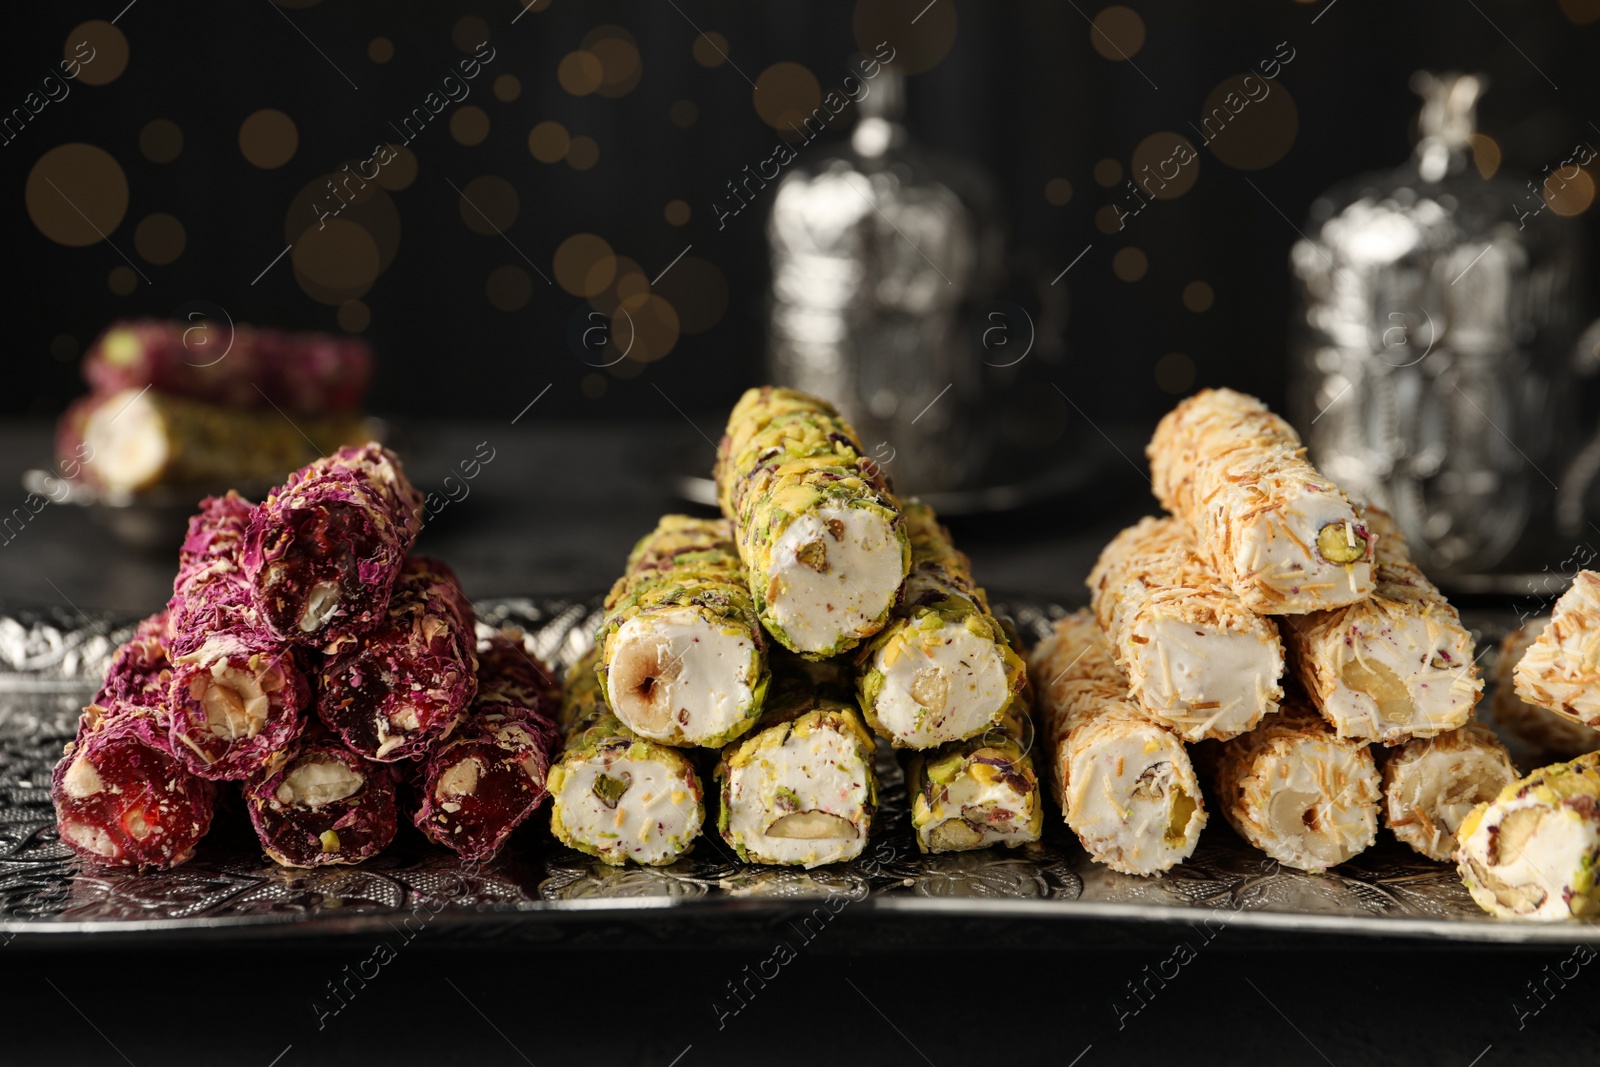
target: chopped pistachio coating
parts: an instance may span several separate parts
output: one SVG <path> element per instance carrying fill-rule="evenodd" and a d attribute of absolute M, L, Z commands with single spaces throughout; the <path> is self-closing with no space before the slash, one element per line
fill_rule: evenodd
<path fill-rule="evenodd" d="M 1488 728 L 1473 721 L 1458 729 L 1426 738 L 1417 738 L 1389 751 L 1382 768 L 1385 824 L 1396 838 L 1431 860 L 1449 861 L 1456 846 L 1456 832 L 1473 806 L 1493 799 L 1517 774 L 1506 749 Z"/>
<path fill-rule="evenodd" d="M 874 767 L 875 745 L 851 700 L 848 673 L 828 663 L 805 664 L 793 656 L 773 653 L 773 680 L 760 722 L 752 733 L 724 747 L 716 772 L 721 804 L 717 829 L 742 861 L 812 867 L 856 858 L 864 848 L 877 810 L 878 784 Z"/>
<path fill-rule="evenodd" d="M 1043 828 L 1043 802 L 1031 754 L 1035 731 L 1027 709 L 1019 696 L 1005 711 L 997 723 L 978 736 L 948 743 L 930 751 L 917 751 L 908 758 L 907 789 L 912 798 L 911 821 L 920 852 L 971 851 L 1002 843 L 1010 847 L 1038 840 Z"/>
<path fill-rule="evenodd" d="M 872 730 L 898 748 L 926 749 L 975 736 L 995 726 L 1023 684 L 1025 666 L 989 609 L 984 592 L 974 583 L 968 558 L 956 549 L 931 508 L 913 500 L 902 510 L 912 549 L 912 566 L 900 601 L 893 607 L 888 624 L 856 654 L 859 704 Z"/>
<path fill-rule="evenodd" d="M 1600 729 L 1600 573 L 1585 570 L 1577 573 L 1570 588 L 1556 602 L 1548 625 L 1529 647 L 1514 670 L 1515 690 L 1524 701 L 1547 709 L 1570 720 Z"/>
<path fill-rule="evenodd" d="M 565 733 L 564 752 L 549 774 L 548 785 L 553 801 L 550 825 L 555 836 L 568 846 L 611 864 L 665 865 L 689 852 L 704 823 L 703 791 L 699 774 L 686 754 L 644 738 L 628 728 L 607 708 L 594 667 L 598 652 L 591 650 L 571 671 L 562 704 L 562 722 Z"/>
<path fill-rule="evenodd" d="M 1466 723 L 1484 686 L 1476 665 L 1475 643 L 1444 596 L 1411 561 L 1400 532 L 1386 512 L 1371 506 L 1362 513 L 1369 532 L 1376 536 L 1375 591 L 1371 598 L 1346 606 L 1285 620 L 1282 629 L 1297 675 L 1313 703 L 1342 737 L 1394 745 L 1414 737 L 1429 737 L 1455 729 Z"/>
<path fill-rule="evenodd" d="M 727 520 L 709 520 L 669 514 L 633 548 L 625 571 L 606 598 L 605 615 L 595 638 L 600 653 L 595 667 L 604 696 L 620 720 L 643 737 L 668 744 L 718 747 L 746 732 L 756 722 L 767 683 L 766 638 L 756 612 Z"/>
<path fill-rule="evenodd" d="M 1547 766 L 1506 785 L 1494 800 L 1477 805 L 1466 817 L 1458 830 L 1455 857 L 1461 878 L 1476 903 L 1490 914 L 1544 920 L 1593 915 L 1600 910 L 1600 893 L 1594 876 L 1600 856 L 1600 753 L 1591 753 L 1572 761 Z"/>
<path fill-rule="evenodd" d="M 1524 701 L 1515 690 L 1514 670 L 1528 650 L 1550 624 L 1549 615 L 1531 619 L 1503 639 L 1490 670 L 1490 694 L 1487 719 L 1500 735 L 1532 750 L 1547 759 L 1560 760 L 1571 759 L 1600 748 L 1600 730 L 1543 707 Z"/>
<path fill-rule="evenodd" d="M 1164 507 L 1189 525 L 1196 545 L 1248 609 L 1263 614 L 1293 614 L 1333 608 L 1364 599 L 1373 592 L 1372 539 L 1346 495 L 1307 461 L 1295 429 L 1253 397 L 1227 389 L 1206 389 L 1185 400 L 1161 420 L 1147 449 L 1154 492 Z"/>
<path fill-rule="evenodd" d="M 208 485 L 244 482 L 271 483 L 327 451 L 362 439 L 362 420 L 352 415 L 298 418 L 293 425 L 275 410 L 239 410 L 165 394 L 155 390 L 130 389 L 91 398 L 68 409 L 57 437 L 63 465 L 76 458 L 84 482 L 110 490 L 134 492 L 164 485 Z"/>
<path fill-rule="evenodd" d="M 747 391 L 733 409 L 719 453 L 715 474 L 722 513 L 731 521 L 759 618 L 769 633 L 788 649 L 819 660 L 843 652 L 883 629 L 910 566 L 910 547 L 898 505 L 880 468 L 866 456 L 853 429 L 826 402 L 792 390 L 764 386 Z"/>
<path fill-rule="evenodd" d="M 1112 656 L 1108 642 L 1091 612 L 1083 610 L 1058 620 L 1052 633 L 1035 648 L 1030 658 L 1031 688 L 1037 695 L 1042 741 L 1050 762 L 1052 790 L 1068 824 L 1093 859 L 1125 874 L 1152 875 L 1175 866 L 1192 855 L 1208 817 L 1191 758 L 1178 735 L 1130 697 L 1128 682 Z"/>
<path fill-rule="evenodd" d="M 1340 737 L 1311 707 L 1295 697 L 1257 729 L 1223 744 L 1215 766 L 1216 791 L 1225 818 L 1242 837 L 1285 866 L 1307 871 L 1321 871 L 1347 861 L 1374 844 L 1378 822 L 1381 783 L 1374 758 L 1367 746 Z"/>
<path fill-rule="evenodd" d="M 1171 727 L 1186 741 L 1230 738 L 1252 729 L 1279 707 L 1284 651 L 1275 622 L 1249 611 L 1192 546 L 1183 523 L 1177 519 L 1148 517 L 1117 535 L 1103 550 L 1089 578 L 1094 610 L 1134 696 L 1156 720 Z"/>

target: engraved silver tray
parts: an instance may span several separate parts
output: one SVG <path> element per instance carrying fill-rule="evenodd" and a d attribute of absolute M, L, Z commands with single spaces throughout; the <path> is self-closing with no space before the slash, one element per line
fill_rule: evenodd
<path fill-rule="evenodd" d="M 728 948 L 784 924 L 822 922 L 845 916 L 863 944 L 912 945 L 995 936 L 1027 944 L 1102 944 L 1169 937 L 1176 923 L 1254 931 L 1265 941 L 1292 942 L 1325 935 L 1490 943 L 1600 943 L 1600 924 L 1573 921 L 1551 924 L 1491 919 L 1476 909 L 1449 866 L 1423 859 L 1382 833 L 1378 846 L 1337 870 L 1317 876 L 1282 868 L 1236 838 L 1220 818 L 1213 819 L 1192 861 L 1154 879 L 1120 875 L 1090 861 L 1052 809 L 1043 842 L 1021 848 L 922 857 L 908 832 L 903 775 L 889 751 L 879 751 L 884 786 L 882 831 L 857 861 L 809 871 L 741 864 L 714 834 L 702 838 L 690 856 L 664 868 L 611 867 L 558 845 L 539 816 L 518 831 L 500 857 L 484 868 L 465 870 L 453 855 L 405 827 L 387 853 L 357 867 L 296 872 L 266 861 L 240 811 L 223 809 L 193 861 L 172 872 L 142 874 L 83 866 L 55 837 L 48 787 L 50 771 L 116 645 L 131 631 L 132 620 L 13 610 L 0 612 L 0 943 L 79 944 L 91 933 L 97 945 L 143 942 L 210 944 L 285 936 L 347 937 L 405 928 L 476 944 L 567 943 L 637 947 L 679 943 Z M 498 599 L 477 606 L 483 625 L 521 627 L 537 654 L 564 668 L 584 650 L 595 626 L 597 599 Z M 1016 598 L 998 605 L 1031 642 L 1064 608 Z M 1481 641 L 1496 641 L 1514 615 L 1467 612 Z"/>

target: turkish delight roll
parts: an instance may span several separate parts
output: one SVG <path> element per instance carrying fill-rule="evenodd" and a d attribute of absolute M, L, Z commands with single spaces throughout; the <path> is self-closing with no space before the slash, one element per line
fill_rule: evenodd
<path fill-rule="evenodd" d="M 595 667 L 608 703 L 622 722 L 645 738 L 669 744 L 717 747 L 747 731 L 756 721 L 767 682 L 766 639 L 755 611 L 728 522 L 668 515 L 632 549 L 625 572 L 609 594 L 596 640 L 600 653 Z"/>
<path fill-rule="evenodd" d="M 1600 573 L 1585 570 L 1577 573 L 1570 588 L 1556 602 L 1548 625 L 1529 647 L 1514 669 L 1515 690 L 1524 701 L 1547 709 L 1577 723 L 1600 728 Z"/>
<path fill-rule="evenodd" d="M 313 414 L 352 410 L 360 404 L 370 379 L 373 358 L 369 346 L 360 339 L 313 333 L 297 334 L 197 319 L 186 322 L 146 319 L 115 323 L 91 346 L 83 361 L 83 376 L 96 393 L 145 388 L 237 408 L 269 407 L 272 403 L 294 414 Z"/>
<path fill-rule="evenodd" d="M 145 618 L 137 625 L 133 634 L 114 653 L 103 682 L 92 703 L 104 708 L 147 707 L 154 709 L 158 717 L 166 715 L 172 673 L 168 645 L 171 633 L 168 612 L 164 610 Z"/>
<path fill-rule="evenodd" d="M 212 783 L 189 773 L 172 755 L 164 726 L 148 706 L 91 704 L 85 711 L 77 738 L 68 744 L 50 779 L 59 839 L 85 860 L 107 866 L 166 869 L 187 861 L 210 826 L 216 797 Z"/>
<path fill-rule="evenodd" d="M 325 735 L 303 737 L 285 762 L 260 772 L 245 784 L 244 797 L 253 826 L 266 853 L 282 866 L 305 868 L 357 863 L 382 851 L 392 841 L 397 825 L 394 776 L 389 766 L 367 762 L 335 738 Z"/>
<path fill-rule="evenodd" d="M 361 421 L 353 416 L 301 417 L 292 423 L 276 410 L 236 410 L 150 390 L 132 389 L 92 397 L 68 410 L 57 438 L 62 469 L 75 466 L 83 483 L 130 494 L 160 485 L 242 482 L 271 483 L 320 454 L 361 438 Z"/>
<path fill-rule="evenodd" d="M 1017 697 L 995 725 L 975 737 L 948 743 L 930 751 L 914 751 L 908 762 L 906 782 L 912 799 L 911 822 L 919 850 L 924 853 L 975 850 L 1002 843 L 1011 847 L 1038 840 L 1043 827 L 1043 802 L 1030 750 L 1034 740 L 1033 726 L 1022 697 Z"/>
<path fill-rule="evenodd" d="M 864 848 L 877 808 L 878 784 L 874 766 L 875 746 L 852 701 L 848 674 L 826 677 L 830 664 L 800 665 L 789 656 L 773 656 L 773 681 L 761 719 L 754 731 L 724 748 L 716 772 L 721 804 L 717 828 L 742 861 L 810 867 L 856 858 Z"/>
<path fill-rule="evenodd" d="M 1178 736 L 1130 698 L 1127 683 L 1092 612 L 1083 610 L 1058 620 L 1051 634 L 1034 649 L 1030 662 L 1043 742 L 1050 761 L 1052 790 L 1068 824 L 1093 859 L 1125 874 L 1150 875 L 1169 869 L 1192 855 L 1207 819 L 1199 783 L 1189 753 Z"/>
<path fill-rule="evenodd" d="M 556 724 L 558 693 L 549 670 L 531 658 L 518 641 L 497 632 L 480 647 L 477 694 L 457 730 L 429 754 L 420 777 L 421 803 L 413 820 L 429 839 L 451 848 L 468 861 L 481 862 L 492 859 L 515 828 L 527 820 L 547 796 L 547 778 L 558 735 Z"/>
<path fill-rule="evenodd" d="M 1146 518 L 1119 534 L 1105 547 L 1089 579 L 1094 609 L 1119 664 L 1129 680 L 1131 693 L 1156 720 L 1173 728 L 1187 741 L 1230 738 L 1252 729 L 1277 708 L 1282 696 L 1283 648 L 1275 623 L 1248 610 L 1189 544 L 1183 524 L 1174 518 Z"/>
<path fill-rule="evenodd" d="M 397 576 L 419 530 L 423 499 L 408 480 L 396 455 L 375 443 L 356 448 L 344 448 L 297 471 L 258 506 L 246 536 L 243 562 L 258 611 L 271 633 L 282 639 L 316 646 L 368 629 L 382 619 Z"/>
<path fill-rule="evenodd" d="M 665 865 L 687 852 L 701 832 L 704 819 L 702 783 L 693 763 L 684 753 L 641 737 L 612 714 L 605 703 L 594 667 L 598 652 L 592 651 L 572 667 L 563 701 L 564 752 L 548 778 L 552 799 L 551 829 L 563 844 L 611 864 Z"/>
<path fill-rule="evenodd" d="M 1339 737 L 1311 708 L 1296 701 L 1286 703 L 1280 713 L 1250 733 L 1223 743 L 1215 765 L 1216 792 L 1225 818 L 1241 836 L 1281 864 L 1302 870 L 1318 872 L 1345 862 L 1372 845 L 1376 838 L 1381 792 L 1379 775 L 1372 752 L 1365 746 Z"/>
<path fill-rule="evenodd" d="M 1530 620 L 1504 637 L 1492 668 L 1488 718 L 1497 732 L 1542 755 L 1559 759 L 1569 759 L 1600 749 L 1600 731 L 1543 707 L 1524 701 L 1516 692 L 1513 671 L 1523 656 L 1549 625 L 1549 616 Z"/>
<path fill-rule="evenodd" d="M 1429 859 L 1449 861 L 1456 846 L 1456 833 L 1466 815 L 1478 804 L 1490 801 L 1517 776 L 1508 752 L 1489 729 L 1475 722 L 1458 729 L 1426 738 L 1416 738 L 1390 751 L 1383 763 L 1384 821 L 1395 837 Z"/>
<path fill-rule="evenodd" d="M 1343 491 L 1311 467 L 1295 429 L 1254 397 L 1226 389 L 1206 389 L 1185 400 L 1161 420 L 1147 449 L 1155 494 L 1165 508 L 1188 523 L 1198 548 L 1248 609 L 1263 614 L 1293 614 L 1333 608 L 1366 598 L 1373 591 L 1372 539 Z"/>
<path fill-rule="evenodd" d="M 854 431 L 828 403 L 792 390 L 766 387 L 746 391 L 731 413 L 715 472 L 722 513 L 732 522 L 757 612 L 768 632 L 785 647 L 813 658 L 824 658 L 851 648 L 884 628 L 910 565 L 910 548 L 897 503 L 880 468 L 866 456 Z"/>
<path fill-rule="evenodd" d="M 968 558 L 957 550 L 930 507 L 913 501 L 902 509 L 912 548 L 912 567 L 901 599 L 892 610 L 889 622 L 857 656 L 857 685 L 860 705 L 871 728 L 896 747 L 925 749 L 974 736 L 996 725 L 1022 685 L 1025 669 L 1002 628 L 990 613 L 984 593 L 973 581 Z"/>
<path fill-rule="evenodd" d="M 254 506 L 232 491 L 224 496 L 205 498 L 199 513 L 190 519 L 170 604 L 172 673 L 170 731 L 175 753 L 192 772 L 208 779 L 235 780 L 247 777 L 282 752 L 300 735 L 311 690 L 290 646 L 269 633 L 259 618 L 239 559 Z"/>
<path fill-rule="evenodd" d="M 405 559 L 381 622 L 373 629 L 332 639 L 318 672 L 316 707 L 321 720 L 355 751 L 372 759 L 388 762 L 420 758 L 451 733 L 477 689 L 476 643 L 472 609 L 453 572 L 440 561 L 418 556 Z"/>
<path fill-rule="evenodd" d="M 1312 701 L 1341 737 L 1393 745 L 1414 737 L 1429 737 L 1455 729 L 1466 723 L 1484 686 L 1476 665 L 1474 641 L 1447 600 L 1410 560 L 1402 535 L 1388 515 L 1378 508 L 1367 508 L 1363 516 L 1369 532 L 1376 536 L 1375 593 L 1368 599 L 1336 609 L 1284 620 L 1283 632 L 1297 675 Z"/>
<path fill-rule="evenodd" d="M 1476 903 L 1490 914 L 1545 920 L 1591 915 L 1600 910 L 1600 894 L 1595 877 L 1600 861 L 1600 753 L 1593 753 L 1569 762 L 1547 766 L 1506 785 L 1494 800 L 1478 805 L 1465 817 L 1458 831 L 1455 857 L 1460 877 Z"/>

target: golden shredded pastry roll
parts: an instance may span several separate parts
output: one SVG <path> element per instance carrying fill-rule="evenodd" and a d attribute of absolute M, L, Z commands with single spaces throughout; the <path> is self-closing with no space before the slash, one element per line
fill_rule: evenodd
<path fill-rule="evenodd" d="M 1333 608 L 1364 599 L 1373 591 L 1371 539 L 1345 493 L 1308 463 L 1296 431 L 1256 398 L 1227 389 L 1207 389 L 1185 400 L 1161 420 L 1147 449 L 1155 494 L 1165 508 L 1188 523 L 1201 550 L 1248 609 L 1265 614 L 1293 614 Z"/>
<path fill-rule="evenodd" d="M 1501 643 L 1497 657 L 1490 671 L 1489 722 L 1500 735 L 1550 758 L 1571 759 L 1600 748 L 1600 731 L 1524 700 L 1517 694 L 1513 677 L 1514 669 L 1528 650 L 1549 625 L 1549 616 L 1533 618 L 1506 636 Z"/>
<path fill-rule="evenodd" d="M 1376 536 L 1375 591 L 1371 598 L 1340 608 L 1283 620 L 1282 631 L 1296 674 L 1315 705 L 1343 738 L 1394 745 L 1414 737 L 1429 737 L 1457 729 L 1467 722 L 1484 686 L 1475 662 L 1475 643 L 1453 607 L 1409 558 L 1403 537 L 1387 513 L 1371 507 L 1363 514 L 1369 531 Z"/>
<path fill-rule="evenodd" d="M 1579 571 L 1569 589 L 1557 600 L 1548 625 L 1533 642 L 1514 669 L 1515 690 L 1523 700 L 1554 712 L 1575 722 L 1600 728 L 1600 572 Z"/>
<path fill-rule="evenodd" d="M 1336 737 L 1331 727 L 1309 707 L 1293 698 L 1259 729 L 1223 744 L 1215 766 L 1216 792 L 1225 818 L 1243 838 L 1283 865 L 1311 872 L 1321 871 L 1347 861 L 1373 844 L 1378 826 L 1380 779 L 1373 755 L 1365 745 Z"/>
<path fill-rule="evenodd" d="M 1384 822 L 1396 838 L 1423 855 L 1434 860 L 1449 861 L 1456 846 L 1455 835 L 1465 817 L 1476 805 L 1494 798 L 1517 775 L 1507 750 L 1487 727 L 1471 722 L 1461 728 L 1432 737 L 1414 739 L 1390 751 L 1383 764 Z"/>
<path fill-rule="evenodd" d="M 1105 547 L 1089 579 L 1095 613 L 1129 682 L 1131 695 L 1158 721 L 1172 728 L 1186 741 L 1231 738 L 1254 728 L 1282 700 L 1283 649 L 1275 622 L 1249 611 L 1188 544 L 1183 524 L 1174 518 L 1146 518 L 1119 534 Z"/>
<path fill-rule="evenodd" d="M 1066 821 L 1092 858 L 1124 874 L 1149 875 L 1165 871 L 1191 856 L 1207 818 L 1198 781 L 1189 755 L 1177 734 L 1154 719 L 1128 695 L 1128 683 L 1115 662 L 1101 630 L 1091 612 L 1081 610 L 1058 621 L 1052 634 L 1035 648 L 1029 664 L 1038 701 L 1041 736 L 1049 759 L 1051 787 Z"/>

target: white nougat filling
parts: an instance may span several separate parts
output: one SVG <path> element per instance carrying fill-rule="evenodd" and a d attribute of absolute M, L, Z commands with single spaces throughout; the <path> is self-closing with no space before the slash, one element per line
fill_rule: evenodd
<path fill-rule="evenodd" d="M 693 744 L 719 737 L 750 713 L 753 696 L 751 674 L 755 660 L 751 638 L 718 627 L 689 609 L 637 616 L 624 623 L 612 640 L 612 665 L 607 676 L 607 698 L 617 717 L 637 733 L 652 740 Z"/>
<path fill-rule="evenodd" d="M 991 640 L 976 635 L 959 623 L 946 623 L 931 631 L 911 630 L 878 650 L 873 665 L 885 678 L 874 709 L 881 725 L 903 746 L 921 749 L 972 736 L 994 721 L 1011 697 L 1001 652 Z"/>
<path fill-rule="evenodd" d="M 1362 590 L 1370 590 L 1373 580 L 1371 563 L 1365 560 L 1345 566 L 1323 559 L 1316 546 L 1319 533 L 1326 524 L 1352 521 L 1351 507 L 1335 493 L 1301 493 L 1279 509 L 1260 516 L 1245 525 L 1235 546 L 1234 563 L 1240 573 L 1259 577 L 1285 597 L 1279 610 L 1294 612 L 1318 609 L 1359 599 Z"/>
<path fill-rule="evenodd" d="M 84 442 L 92 456 L 95 476 L 103 485 L 113 489 L 139 489 L 156 479 L 168 463 L 168 433 L 154 404 L 143 391 L 130 389 L 111 397 L 91 413 L 84 427 Z"/>
<path fill-rule="evenodd" d="M 920 832 L 925 839 L 935 838 L 944 824 L 953 820 L 964 820 L 968 825 L 980 828 L 974 836 L 968 831 L 962 834 L 962 848 L 983 848 L 995 843 L 1016 841 L 1028 828 L 1029 796 L 1020 793 L 1002 777 L 997 775 L 985 781 L 975 774 L 964 774 L 944 787 L 944 800 L 934 812 L 935 819 L 921 828 Z M 1007 817 L 993 822 L 986 816 L 998 812 L 1006 813 Z"/>
<path fill-rule="evenodd" d="M 1278 706 L 1273 697 L 1283 670 L 1281 647 L 1261 639 L 1257 633 L 1236 633 L 1215 627 L 1191 625 L 1177 620 L 1160 620 L 1140 629 L 1147 640 L 1137 651 L 1144 695 L 1152 699 L 1164 718 L 1176 725 L 1186 740 L 1199 740 L 1214 731 L 1234 735 L 1247 731 Z"/>
<path fill-rule="evenodd" d="M 1480 883 L 1472 887 L 1474 897 L 1508 913 L 1543 919 L 1562 919 L 1572 914 L 1565 894 L 1585 858 L 1600 847 L 1600 824 L 1567 807 L 1554 807 L 1530 795 L 1491 806 L 1468 839 L 1462 843 L 1461 853 Z"/>
<path fill-rule="evenodd" d="M 808 868 L 857 856 L 865 845 L 871 768 L 862 764 L 857 737 L 824 727 L 815 729 L 802 736 L 792 732 L 781 746 L 761 749 L 748 763 L 730 769 L 726 789 L 728 839 L 743 843 L 752 861 L 780 864 L 801 864 Z M 811 812 L 833 818 L 814 820 L 831 831 L 825 836 L 790 836 L 779 824 L 792 815 Z"/>
<path fill-rule="evenodd" d="M 862 636 L 863 628 L 881 616 L 894 601 L 904 576 L 902 551 L 889 520 L 878 512 L 857 508 L 822 508 L 795 518 L 771 548 L 767 598 L 769 612 L 799 651 L 818 652 L 832 649 L 842 637 Z"/>
<path fill-rule="evenodd" d="M 699 828 L 700 812 L 681 774 L 667 763 L 654 759 L 593 757 L 569 762 L 554 801 L 561 811 L 562 824 L 573 838 L 602 852 L 621 851 L 643 865 L 661 862 L 677 855 Z M 610 780 L 597 793 L 595 784 L 603 774 Z"/>
<path fill-rule="evenodd" d="M 1073 747 L 1067 773 L 1067 822 L 1098 858 L 1109 854 L 1119 860 L 1118 868 L 1144 873 L 1161 871 L 1191 855 L 1204 821 L 1198 790 L 1185 748 L 1173 734 L 1153 724 L 1129 723 L 1108 739 L 1105 731 L 1095 733 L 1095 744 Z"/>
<path fill-rule="evenodd" d="M 1296 745 L 1287 756 L 1265 758 L 1254 768 L 1258 779 L 1269 787 L 1265 811 L 1250 812 L 1256 832 L 1251 842 L 1278 861 L 1302 869 L 1324 869 L 1346 861 L 1369 846 L 1376 835 L 1377 805 L 1363 800 L 1367 793 L 1356 784 L 1375 773 L 1360 757 L 1363 750 L 1335 742 L 1309 741 Z"/>
<path fill-rule="evenodd" d="M 1321 710 L 1341 735 L 1374 740 L 1390 740 L 1413 736 L 1429 736 L 1464 725 L 1478 696 L 1470 669 L 1473 657 L 1470 637 L 1460 632 L 1450 633 L 1440 648 L 1441 629 L 1425 618 L 1394 619 L 1383 615 L 1381 624 L 1363 625 L 1357 633 L 1344 635 L 1356 658 L 1344 664 L 1340 672 L 1341 684 L 1325 697 Z"/>

